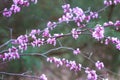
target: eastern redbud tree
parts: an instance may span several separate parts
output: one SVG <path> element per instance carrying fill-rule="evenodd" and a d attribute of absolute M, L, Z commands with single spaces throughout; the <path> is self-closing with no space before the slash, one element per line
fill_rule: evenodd
<path fill-rule="evenodd" d="M 41 59 L 47 62 L 45 63 L 50 63 L 57 67 L 58 69 L 64 67 L 62 68 L 67 69 L 71 72 L 79 76 L 74 80 L 107 80 L 110 78 L 108 77 L 109 73 L 112 73 L 118 75 L 118 74 L 113 72 L 109 69 L 107 67 L 107 62 L 105 63 L 100 58 L 92 59 L 93 57 L 91 56 L 95 56 L 100 57 L 94 54 L 98 54 L 96 53 L 88 53 L 81 48 L 78 44 L 75 44 L 75 42 L 81 42 L 80 37 L 84 38 L 83 37 L 85 36 L 90 37 L 85 39 L 89 39 L 87 43 L 92 43 L 91 39 L 92 40 L 96 40 L 93 42 L 97 42 L 101 44 L 106 46 L 113 45 L 114 48 L 119 51 L 120 49 L 120 41 L 119 37 L 110 35 L 110 30 L 114 30 L 114 32 L 118 32 L 118 35 L 119 35 L 120 20 L 117 19 L 113 21 L 112 22 L 111 17 L 114 7 L 119 6 L 120 0 L 103 0 L 103 4 L 104 6 L 97 10 L 92 10 L 92 7 L 85 10 L 81 7 L 75 6 L 70 6 L 72 5 L 66 2 L 68 1 L 63 0 L 63 4 L 61 5 L 61 9 L 63 12 L 61 16 L 59 17 L 54 21 L 46 21 L 46 24 L 42 30 L 41 28 L 35 29 L 35 28 L 29 31 L 24 34 L 17 36 L 17 38 L 13 38 L 13 34 L 11 29 L 10 29 L 11 34 L 10 35 L 11 39 L 8 41 L 0 45 L 0 49 L 1 49 L 10 43 L 12 45 L 0 51 L 0 56 L 1 64 L 17 60 L 19 60 L 23 57 L 27 56 L 31 56 L 29 58 L 34 56 L 39 57 L 44 59 Z M 23 8 L 28 7 L 33 4 L 36 5 L 40 1 L 34 0 L 12 0 L 10 6 L 11 7 L 6 7 L 2 10 L 1 11 L 1 15 L 7 19 L 10 19 L 11 17 L 21 13 L 21 12 Z M 30 72 L 23 72 L 19 73 L 5 72 L 1 71 L 0 74 L 3 75 L 15 76 L 24 77 L 28 78 L 32 80 L 49 80 L 49 78 L 44 72 L 39 76 L 35 75 L 31 75 L 27 74 Z M 36 49 L 34 48 L 42 49 L 42 46 L 51 46 L 51 48 L 42 52 L 25 53 L 25 52 L 30 49 L 28 48 L 31 47 L 31 49 Z M 108 20 L 107 20 L 103 22 L 99 22 L 99 21 L 102 17 L 101 13 L 105 13 L 106 9 L 110 9 L 110 11 L 108 15 Z M 59 56 L 62 54 L 63 55 L 65 54 L 72 55 L 73 59 L 67 59 L 67 58 L 63 56 L 64 57 Z M 77 62 L 75 58 L 78 58 L 78 56 L 85 59 L 83 62 Z M 86 59 L 91 65 L 83 64 L 86 62 L 84 62 Z M 65 43 L 71 41 L 71 45 L 69 45 L 65 45 Z M 58 56 L 54 55 L 49 55 L 53 52 L 58 54 Z M 83 75 L 84 73 L 85 77 L 83 78 L 78 78 L 81 77 L 78 75 Z M 57 51 L 61 51 L 64 50 L 61 54 L 57 53 Z M 100 55 L 105 55 L 105 53 L 101 53 Z M 92 26 L 91 23 L 95 23 Z M 61 30 L 65 30 L 64 32 Z M 62 75 L 64 74 L 60 74 L 58 75 Z M 73 46 L 75 47 L 71 46 L 72 45 L 75 45 Z M 114 54 L 117 55 L 117 53 Z M 49 65 L 50 64 L 46 65 L 49 66 Z M 4 78 L 1 79 L 4 80 Z M 64 52 L 67 51 L 69 52 Z M 103 57 L 104 58 L 107 56 Z"/>

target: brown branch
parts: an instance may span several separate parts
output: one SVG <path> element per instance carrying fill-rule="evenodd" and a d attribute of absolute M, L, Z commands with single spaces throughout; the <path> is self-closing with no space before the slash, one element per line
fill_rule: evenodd
<path fill-rule="evenodd" d="M 110 21 L 112 17 L 115 6 L 113 3 L 110 7 L 110 9 L 108 15 L 108 21 Z M 113 2 L 113 0 L 112 0 L 112 4 Z"/>
<path fill-rule="evenodd" d="M 41 79 L 39 77 L 30 75 L 25 75 L 22 73 L 23 74 L 14 73 L 2 72 L 0 72 L 0 74 L 4 75 L 15 76 L 25 77 L 30 78 L 37 79 Z"/>

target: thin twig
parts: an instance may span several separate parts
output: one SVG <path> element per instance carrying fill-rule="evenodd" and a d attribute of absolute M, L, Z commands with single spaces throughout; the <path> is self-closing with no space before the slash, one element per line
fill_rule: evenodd
<path fill-rule="evenodd" d="M 2 72 L 0 72 L 0 74 L 4 75 L 17 76 L 30 78 L 37 79 L 41 79 L 39 77 L 30 75 L 26 75 L 22 74 L 14 73 Z"/>
<path fill-rule="evenodd" d="M 10 40 L 1 45 L 0 48 L 4 47 L 5 46 L 14 40 L 15 39 L 10 39 Z"/>

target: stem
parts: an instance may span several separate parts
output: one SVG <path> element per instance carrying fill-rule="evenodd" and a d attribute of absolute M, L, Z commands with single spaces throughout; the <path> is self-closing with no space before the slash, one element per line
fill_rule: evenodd
<path fill-rule="evenodd" d="M 30 78 L 37 79 L 41 79 L 39 77 L 30 75 L 26 75 L 22 74 L 12 73 L 4 72 L 0 72 L 0 74 L 4 75 L 17 76 Z"/>

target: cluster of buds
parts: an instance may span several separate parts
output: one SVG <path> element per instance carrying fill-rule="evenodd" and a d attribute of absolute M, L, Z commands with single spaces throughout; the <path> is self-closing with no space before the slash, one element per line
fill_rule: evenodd
<path fill-rule="evenodd" d="M 3 11 L 3 16 L 7 17 L 11 17 L 12 14 L 15 14 L 21 11 L 21 6 L 26 7 L 27 7 L 31 4 L 29 3 L 32 2 L 36 4 L 37 2 L 37 0 L 13 0 L 13 3 L 9 9 L 7 8 L 6 7 Z"/>
<path fill-rule="evenodd" d="M 4 60 L 3 61 L 7 60 L 18 59 L 20 58 L 20 56 L 18 52 L 18 49 L 17 48 L 13 46 L 12 48 L 9 48 L 8 52 L 4 53 L 5 54 L 0 55 L 0 59 Z"/>
<path fill-rule="evenodd" d="M 112 5 L 116 5 L 120 3 L 120 0 L 104 0 L 104 5 L 108 6 Z"/>
<path fill-rule="evenodd" d="M 116 30 L 119 30 L 120 28 L 120 20 L 115 21 L 117 22 L 108 21 L 110 22 L 106 22 L 102 25 L 105 27 L 114 26 Z"/>
<path fill-rule="evenodd" d="M 53 64 L 57 65 L 57 67 L 63 66 L 64 65 L 71 70 L 76 71 L 74 72 L 78 71 L 82 71 L 81 70 L 82 65 L 80 64 L 78 64 L 74 61 L 69 61 L 63 58 L 63 59 L 58 58 L 54 57 L 49 57 L 51 58 L 47 58 L 47 61 L 51 63 L 55 63 Z"/>
<path fill-rule="evenodd" d="M 72 8 L 71 9 L 70 4 L 66 4 L 62 6 L 64 13 L 64 15 L 61 15 L 63 16 L 58 19 L 59 21 L 59 23 L 64 22 L 70 23 L 69 22 L 69 21 L 73 21 L 78 25 L 76 26 L 83 28 L 81 27 L 85 27 L 86 26 L 82 23 L 84 22 L 88 22 L 92 19 L 98 18 L 98 14 L 99 13 L 90 11 L 87 16 L 87 14 L 85 14 L 85 13 L 82 9 L 78 7 Z"/>

